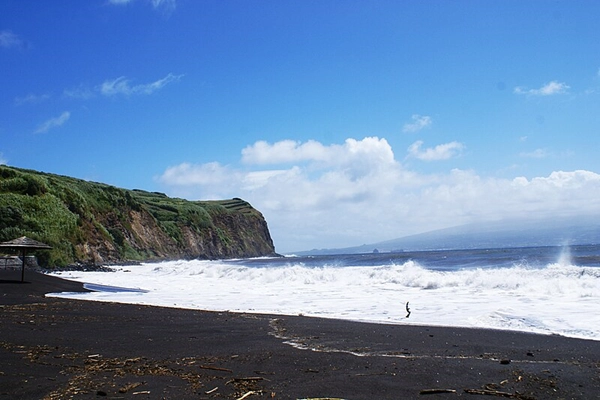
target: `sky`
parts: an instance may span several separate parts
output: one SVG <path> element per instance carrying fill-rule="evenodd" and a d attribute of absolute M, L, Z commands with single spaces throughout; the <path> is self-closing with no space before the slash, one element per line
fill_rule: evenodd
<path fill-rule="evenodd" d="M 492 220 L 598 214 L 600 210 L 600 36 L 600 1 L 490 1 L 194 0 L 66 0 L 42 3 L 36 0 L 1 0 L 0 11 L 0 163 L 109 184 L 128 189 L 141 189 L 193 200 L 244 198 L 265 215 L 277 252 L 286 253 L 317 248 L 339 248 L 373 243 L 442 228 Z"/>

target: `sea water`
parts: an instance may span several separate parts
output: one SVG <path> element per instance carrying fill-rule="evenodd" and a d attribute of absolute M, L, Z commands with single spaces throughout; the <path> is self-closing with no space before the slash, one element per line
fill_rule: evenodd
<path fill-rule="evenodd" d="M 312 316 L 391 324 L 491 328 L 560 335 L 572 337 L 600 340 L 600 245 L 586 246 L 520 248 L 438 251 L 246 259 L 214 261 L 174 261 L 115 267 L 113 272 L 57 272 L 52 275 L 85 283 L 90 293 L 55 293 L 48 296 L 79 299 L 219 311 Z"/>

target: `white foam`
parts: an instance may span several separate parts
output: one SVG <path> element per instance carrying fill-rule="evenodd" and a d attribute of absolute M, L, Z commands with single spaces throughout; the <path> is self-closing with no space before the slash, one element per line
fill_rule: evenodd
<path fill-rule="evenodd" d="M 53 274 L 64 278 L 99 285 L 131 289 L 123 291 L 110 290 L 87 293 L 62 293 L 49 296 L 207 310 L 314 316 L 384 323 L 494 328 L 561 335 L 600 340 L 600 268 L 579 267 L 557 263 L 541 268 L 524 267 L 473 269 L 454 271 L 434 271 L 426 269 L 412 261 L 399 265 L 352 267 L 307 267 L 290 259 L 287 265 L 276 267 L 249 267 L 224 261 L 178 261 L 122 267 L 113 272 L 58 272 Z M 405 302 L 410 302 L 411 318 L 406 318 Z"/>

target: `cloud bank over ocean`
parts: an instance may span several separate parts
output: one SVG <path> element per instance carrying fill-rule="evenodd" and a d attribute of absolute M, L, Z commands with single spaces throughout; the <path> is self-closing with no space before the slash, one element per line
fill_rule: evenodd
<path fill-rule="evenodd" d="M 556 171 L 545 177 L 516 177 L 512 179 L 483 177 L 471 170 L 453 169 L 447 173 L 426 174 L 409 170 L 398 160 L 386 138 L 367 137 L 360 140 L 350 138 L 341 144 L 326 145 L 316 141 L 299 142 L 289 140 L 272 143 L 260 141 L 241 149 L 241 166 L 223 165 L 217 162 L 201 164 L 184 163 L 167 168 L 157 180 L 175 194 L 189 198 L 214 198 L 243 197 L 264 213 L 279 247 L 285 251 L 303 250 L 318 247 L 321 240 L 342 247 L 349 243 L 362 244 L 361 240 L 369 238 L 371 243 L 416 233 L 413 227 L 418 226 L 421 232 L 468 223 L 505 218 L 542 218 L 596 213 L 600 207 L 600 175 L 590 171 Z M 444 155 L 462 146 L 450 143 L 442 147 L 419 150 L 431 161 L 444 159 Z M 411 146 L 407 151 L 409 158 L 416 150 Z"/>

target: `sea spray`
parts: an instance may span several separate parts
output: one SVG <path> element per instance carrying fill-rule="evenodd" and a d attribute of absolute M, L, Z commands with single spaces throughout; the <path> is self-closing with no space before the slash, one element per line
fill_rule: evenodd
<path fill-rule="evenodd" d="M 78 294 L 52 294 L 56 296 L 102 301 L 110 301 L 208 310 L 315 316 L 384 323 L 478 327 L 508 329 L 579 337 L 600 340 L 600 313 L 596 310 L 600 300 L 600 268 L 596 266 L 573 266 L 570 257 L 595 254 L 600 247 L 569 249 L 543 248 L 509 249 L 368 255 L 352 255 L 218 261 L 176 261 L 115 268 L 115 273 L 71 271 L 56 274 L 62 277 L 101 285 L 136 288 L 130 291 L 102 291 Z M 405 305 L 410 302 L 411 316 L 407 320 Z"/>
<path fill-rule="evenodd" d="M 572 259 L 571 255 L 570 248 L 569 246 L 563 246 L 560 255 L 558 259 L 558 264 L 562 266 L 568 266 L 573 265 L 572 263 Z"/>

